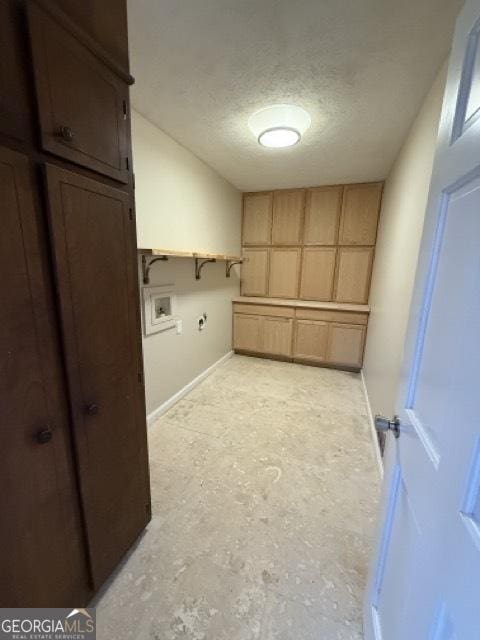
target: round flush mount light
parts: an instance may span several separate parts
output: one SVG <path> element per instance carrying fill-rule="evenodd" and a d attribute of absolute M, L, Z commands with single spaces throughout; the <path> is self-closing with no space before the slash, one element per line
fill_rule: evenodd
<path fill-rule="evenodd" d="M 301 135 L 299 131 L 293 128 L 281 127 L 276 127 L 274 128 L 267 129 L 258 136 L 258 142 L 263 146 L 273 148 L 281 148 L 295 145 L 301 138 Z"/>
<path fill-rule="evenodd" d="M 270 148 L 279 148 L 293 146 L 299 142 L 303 134 L 311 124 L 311 120 L 310 116 L 303 108 L 293 105 L 280 104 L 263 108 L 253 114 L 249 119 L 248 124 L 250 129 L 261 145 Z"/>

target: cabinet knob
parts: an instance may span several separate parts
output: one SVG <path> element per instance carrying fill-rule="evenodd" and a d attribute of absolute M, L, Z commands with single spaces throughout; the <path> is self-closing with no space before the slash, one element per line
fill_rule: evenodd
<path fill-rule="evenodd" d="M 53 436 L 53 433 L 49 427 L 39 430 L 36 434 L 36 439 L 39 444 L 45 444 L 51 441 Z"/>
<path fill-rule="evenodd" d="M 90 403 L 85 406 L 85 410 L 88 415 L 95 415 L 97 414 L 99 410 L 99 406 L 95 403 Z"/>
<path fill-rule="evenodd" d="M 68 142 L 72 142 L 74 137 L 74 136 L 73 132 L 71 128 L 67 126 L 61 126 L 58 131 L 58 136 L 61 137 L 64 141 Z"/>

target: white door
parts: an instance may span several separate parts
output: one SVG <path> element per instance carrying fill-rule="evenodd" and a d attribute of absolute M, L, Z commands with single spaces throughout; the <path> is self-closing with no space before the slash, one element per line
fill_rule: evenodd
<path fill-rule="evenodd" d="M 480 0 L 468 0 L 457 21 L 450 63 L 409 326 L 403 373 L 396 409 L 400 420 L 400 438 L 388 437 L 380 533 L 365 600 L 364 629 L 366 640 L 480 640 L 480 36 Z"/>

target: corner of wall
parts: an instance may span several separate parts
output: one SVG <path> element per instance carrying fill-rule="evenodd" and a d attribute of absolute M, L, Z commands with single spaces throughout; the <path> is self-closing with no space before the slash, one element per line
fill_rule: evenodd
<path fill-rule="evenodd" d="M 364 359 L 364 378 L 373 413 L 394 414 L 397 390 L 400 379 L 404 345 L 409 317 L 409 313 L 435 151 L 446 76 L 446 63 L 444 63 L 422 105 L 399 152 L 385 183 L 382 207 L 378 231 L 375 262 L 372 277 L 370 304 L 371 310 Z"/>
<path fill-rule="evenodd" d="M 134 110 L 132 115 L 134 162 L 136 181 L 136 203 L 138 242 L 142 248 L 159 248 L 181 251 L 238 254 L 241 246 L 241 216 L 242 194 L 206 164 Z M 225 263 L 207 264 L 200 281 L 195 279 L 193 258 L 171 258 L 153 265 L 151 272 L 151 286 L 172 285 L 176 294 L 178 319 L 182 320 L 182 332 L 172 328 L 143 337 L 147 413 L 163 406 L 187 388 L 207 370 L 232 350 L 232 322 L 231 299 L 239 294 L 239 270 L 235 267 L 230 278 L 225 278 Z M 204 312 L 208 315 L 208 320 L 204 330 L 199 332 L 198 319 Z"/>

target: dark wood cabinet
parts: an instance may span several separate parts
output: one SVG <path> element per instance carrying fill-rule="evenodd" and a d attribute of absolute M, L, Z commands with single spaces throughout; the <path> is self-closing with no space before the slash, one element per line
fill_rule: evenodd
<path fill-rule="evenodd" d="M 129 194 L 101 183 L 53 166 L 46 166 L 46 173 L 50 227 L 57 282 L 71 405 L 94 582 L 98 587 L 108 575 L 148 521 L 150 513 L 145 415 L 143 404 L 142 364 L 137 347 L 136 296 L 137 271 L 134 242 L 134 225 Z"/>
<path fill-rule="evenodd" d="M 31 105 L 28 82 L 26 74 L 27 52 L 24 46 L 24 35 L 18 15 L 18 0 L 0 0 L 0 133 L 15 140 L 23 141 L 31 138 Z"/>
<path fill-rule="evenodd" d="M 49 152 L 125 183 L 129 180 L 129 162 L 127 140 L 127 121 L 128 85 L 118 77 L 83 44 L 70 33 L 48 13 L 33 2 L 29 4 L 29 23 L 42 146 Z"/>
<path fill-rule="evenodd" d="M 63 10 L 73 23 L 73 24 L 102 48 L 111 61 L 115 63 L 119 70 L 127 74 L 129 70 L 127 15 L 127 3 L 116 0 L 71 0 L 47 0 Z"/>
<path fill-rule="evenodd" d="M 0 235 L 0 271 L 2 275 L 0 314 L 0 365 L 1 447 L 0 482 L 1 486 L 0 569 L 0 606 L 71 606 L 78 597 L 85 599 L 88 592 L 86 557 L 71 445 L 68 414 L 61 372 L 60 355 L 56 339 L 51 286 L 45 258 L 46 253 L 34 198 L 35 188 L 28 159 L 16 152 L 0 147 L 0 200 L 2 204 L 2 231 Z"/>
<path fill-rule="evenodd" d="M 151 518 L 133 191 L 130 161 L 131 148 L 128 103 L 128 51 L 126 45 L 126 0 L 89 0 L 84 4 L 51 0 L 0 0 L 0 197 L 2 217 L 0 240 L 1 297 L 0 302 L 0 515 L 0 607 L 69 607 L 86 605 Z M 119 35 L 104 30 L 118 28 L 120 23 Z M 89 21 L 98 12 L 102 21 Z M 111 8 L 113 18 L 110 24 L 107 15 Z"/>

